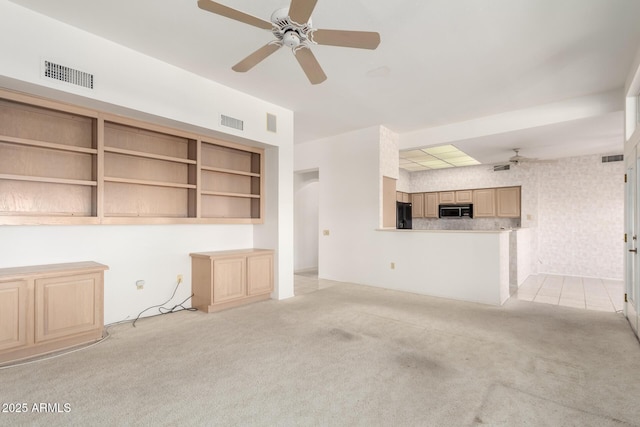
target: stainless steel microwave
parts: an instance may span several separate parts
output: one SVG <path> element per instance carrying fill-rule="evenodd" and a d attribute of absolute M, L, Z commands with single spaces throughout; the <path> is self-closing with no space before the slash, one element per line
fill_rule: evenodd
<path fill-rule="evenodd" d="M 454 205 L 439 205 L 439 218 L 473 218 L 473 204 L 458 204 Z"/>

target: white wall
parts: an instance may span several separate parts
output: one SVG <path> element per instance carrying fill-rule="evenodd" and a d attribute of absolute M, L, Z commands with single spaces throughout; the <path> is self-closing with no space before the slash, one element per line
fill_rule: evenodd
<path fill-rule="evenodd" d="M 482 233 L 379 231 L 380 179 L 385 170 L 381 153 L 393 151 L 382 140 L 395 138 L 386 128 L 374 127 L 295 146 L 295 169 L 302 171 L 318 168 L 320 177 L 319 184 L 320 199 L 319 212 L 320 230 L 330 230 L 329 236 L 320 236 L 319 255 L 319 276 L 323 278 L 437 296 L 495 304 L 499 304 L 506 298 L 505 291 L 508 287 L 508 232 Z M 396 269 L 390 269 L 391 261 L 395 263 Z"/>
<path fill-rule="evenodd" d="M 183 274 L 187 287 L 190 282 L 190 252 L 258 246 L 276 249 L 276 299 L 293 296 L 293 112 L 239 92 L 18 6 L 5 0 L 0 0 L 0 87 L 144 119 L 158 123 L 266 147 L 266 221 L 264 225 L 72 226 L 0 226 L 0 267 L 91 260 L 109 265 L 105 286 L 105 321 L 109 323 L 133 317 L 147 307 L 164 302 L 174 289 L 176 274 Z M 44 58 L 95 74 L 95 87 L 93 91 L 40 78 L 40 67 Z M 221 127 L 217 121 L 220 113 L 243 119 L 244 132 Z M 278 133 L 266 132 L 266 112 L 277 115 Z M 135 289 L 135 280 L 144 279 L 147 284 L 142 292 Z M 190 290 L 183 285 L 175 300 L 188 296 Z"/>
<path fill-rule="evenodd" d="M 319 274 L 322 278 L 361 282 L 358 271 L 369 268 L 370 261 L 362 250 L 367 248 L 367 242 L 359 238 L 369 234 L 378 227 L 379 213 L 379 147 L 380 131 L 378 126 L 318 141 L 295 145 L 295 169 L 299 171 L 318 170 L 320 178 L 319 183 L 320 208 L 319 213 L 319 226 L 321 230 L 329 230 L 329 236 L 319 236 Z"/>
<path fill-rule="evenodd" d="M 539 254 L 539 271 L 546 273 L 619 279 L 623 279 L 623 270 L 624 190 L 624 162 L 619 162 L 602 164 L 600 156 L 585 156 L 565 159 L 558 163 L 540 164 L 538 171 L 540 178 L 538 235 Z"/>

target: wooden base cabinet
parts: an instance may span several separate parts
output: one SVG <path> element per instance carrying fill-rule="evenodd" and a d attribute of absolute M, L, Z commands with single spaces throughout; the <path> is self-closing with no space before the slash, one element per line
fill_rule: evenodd
<path fill-rule="evenodd" d="M 192 261 L 192 278 L 193 306 L 202 311 L 212 312 L 253 302 L 269 299 L 273 288 L 274 276 L 273 265 L 274 251 L 267 249 L 245 249 L 238 250 L 194 253 L 190 254 Z"/>
<path fill-rule="evenodd" d="M 93 262 L 71 263 L 0 269 L 0 363 L 34 356 L 101 339 L 103 332 L 103 272 L 109 267 Z"/>

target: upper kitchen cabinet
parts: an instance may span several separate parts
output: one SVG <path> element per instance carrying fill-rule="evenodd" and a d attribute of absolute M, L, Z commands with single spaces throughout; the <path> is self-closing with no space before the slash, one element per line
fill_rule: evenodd
<path fill-rule="evenodd" d="M 460 190 L 458 191 L 448 191 L 439 193 L 439 203 L 442 204 L 472 203 L 472 190 Z"/>
<path fill-rule="evenodd" d="M 439 218 L 438 211 L 438 193 L 433 192 L 431 193 L 424 193 L 424 218 Z"/>
<path fill-rule="evenodd" d="M 424 193 L 411 193 L 412 213 L 412 218 L 424 218 Z"/>
<path fill-rule="evenodd" d="M 496 217 L 496 202 L 495 193 L 496 189 L 492 188 L 487 189 L 481 189 L 473 190 L 474 217 L 478 218 L 485 217 Z"/>
<path fill-rule="evenodd" d="M 496 196 L 497 216 L 505 218 L 518 218 L 521 214 L 521 191 L 520 187 L 505 187 L 496 189 Z"/>
<path fill-rule="evenodd" d="M 396 198 L 397 202 L 403 202 L 407 203 L 410 202 L 410 198 L 411 198 L 409 193 L 397 191 L 396 194 Z"/>

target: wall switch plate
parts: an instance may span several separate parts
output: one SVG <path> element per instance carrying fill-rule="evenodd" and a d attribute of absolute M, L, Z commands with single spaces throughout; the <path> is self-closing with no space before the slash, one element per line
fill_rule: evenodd
<path fill-rule="evenodd" d="M 138 290 L 140 290 L 144 289 L 145 281 L 143 280 L 140 280 L 136 281 L 136 286 Z"/>

